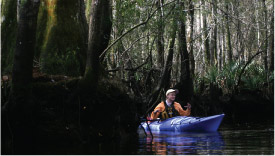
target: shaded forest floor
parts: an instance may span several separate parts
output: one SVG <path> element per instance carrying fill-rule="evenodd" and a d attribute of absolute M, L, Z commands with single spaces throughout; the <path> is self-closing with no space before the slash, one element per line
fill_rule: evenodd
<path fill-rule="evenodd" d="M 130 153 L 121 153 L 119 149 L 129 149 L 136 148 L 132 142 L 136 141 L 138 137 L 136 131 L 139 125 L 139 117 L 147 110 L 143 110 L 145 104 L 138 100 L 127 94 L 123 84 L 121 82 L 114 80 L 101 79 L 99 84 L 98 93 L 93 93 L 87 92 L 78 88 L 78 83 L 81 78 L 74 78 L 61 75 L 48 75 L 34 71 L 33 78 L 33 100 L 36 105 L 34 117 L 35 123 L 34 135 L 36 136 L 33 154 L 132 154 Z M 201 95 L 195 95 L 191 101 L 192 107 L 192 116 L 206 116 L 223 113 L 226 114 L 223 123 L 230 124 L 238 123 L 255 122 L 263 123 L 264 122 L 274 122 L 274 96 L 266 95 L 262 92 L 258 90 L 242 90 L 238 95 L 223 95 L 217 91 L 215 95 L 206 92 Z M 2 116 L 2 147 L 3 153 L 12 154 L 12 134 L 9 129 L 9 125 Z M 2 80 L 2 91 L 1 98 L 2 106 L 7 101 L 10 88 L 8 79 Z"/>

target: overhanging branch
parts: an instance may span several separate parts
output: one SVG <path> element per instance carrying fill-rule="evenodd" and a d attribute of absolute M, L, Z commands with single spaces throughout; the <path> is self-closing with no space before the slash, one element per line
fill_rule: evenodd
<path fill-rule="evenodd" d="M 120 36 L 107 47 L 102 53 L 99 57 L 100 61 L 102 61 L 108 50 L 119 41 L 119 40 L 132 31 L 137 28 L 148 23 L 148 22 L 153 16 L 157 11 L 158 10 L 161 8 L 159 7 L 155 9 L 152 13 L 147 16 L 146 20 L 134 26 L 128 30 Z M 169 2 L 163 5 L 164 6 L 168 5 L 174 2 L 175 2 L 175 0 L 170 2 Z M 153 4 L 151 7 L 151 11 L 153 6 Z"/>

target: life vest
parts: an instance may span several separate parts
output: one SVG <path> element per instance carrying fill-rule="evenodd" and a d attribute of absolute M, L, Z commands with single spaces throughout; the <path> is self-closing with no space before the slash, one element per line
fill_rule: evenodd
<path fill-rule="evenodd" d="M 159 116 L 161 120 L 164 120 L 168 118 L 174 117 L 179 115 L 178 111 L 176 110 L 174 106 L 174 101 L 170 106 L 170 108 L 167 104 L 165 100 L 164 102 L 165 108 L 165 110 L 159 114 L 161 115 Z"/>

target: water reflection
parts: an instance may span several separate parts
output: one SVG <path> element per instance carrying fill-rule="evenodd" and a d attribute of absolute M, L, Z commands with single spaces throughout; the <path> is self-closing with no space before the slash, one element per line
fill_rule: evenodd
<path fill-rule="evenodd" d="M 140 146 L 147 146 L 139 149 L 146 149 L 146 151 L 140 151 L 139 150 L 140 154 L 147 153 L 162 155 L 166 155 L 166 154 L 170 155 L 179 154 L 204 154 L 202 155 L 211 154 L 222 154 L 222 150 L 224 146 L 224 142 L 219 132 L 203 133 L 178 132 L 153 132 L 154 139 L 152 139 L 149 132 L 146 137 L 141 137 L 140 140 Z"/>

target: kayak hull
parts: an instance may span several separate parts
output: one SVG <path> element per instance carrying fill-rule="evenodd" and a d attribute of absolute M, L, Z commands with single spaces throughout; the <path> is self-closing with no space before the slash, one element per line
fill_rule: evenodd
<path fill-rule="evenodd" d="M 186 132 L 190 131 L 194 132 L 196 131 L 200 132 L 204 131 L 208 132 L 212 132 L 217 131 L 221 123 L 224 116 L 224 114 L 220 114 L 218 115 L 210 116 L 201 118 L 197 117 L 178 116 L 167 119 L 163 121 L 154 121 L 148 124 L 145 122 L 144 122 L 141 124 L 144 129 L 148 131 L 150 127 L 151 132 L 152 131 L 167 131 Z"/>

